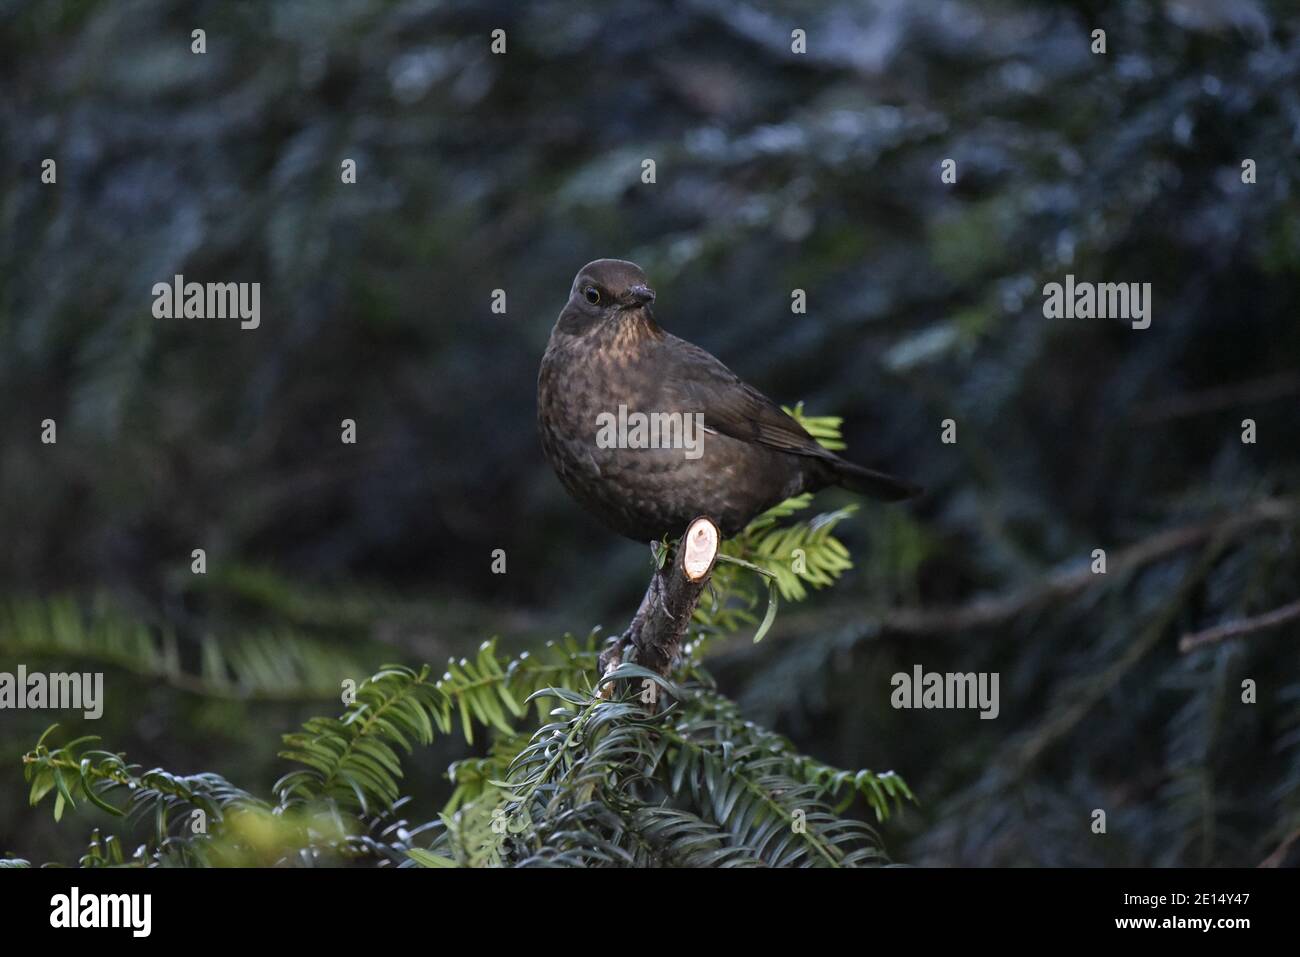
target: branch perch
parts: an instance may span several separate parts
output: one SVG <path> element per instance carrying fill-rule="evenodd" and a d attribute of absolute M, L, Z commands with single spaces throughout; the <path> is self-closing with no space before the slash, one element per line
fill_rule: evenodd
<path fill-rule="evenodd" d="M 720 544 L 719 528 L 711 519 L 701 516 L 692 521 L 662 568 L 656 568 L 641 604 L 626 631 L 612 641 L 599 660 L 602 675 L 608 675 L 622 663 L 633 662 L 666 677 L 677 656 L 695 610 L 715 566 Z M 605 697 L 612 693 L 610 683 L 600 691 Z"/>

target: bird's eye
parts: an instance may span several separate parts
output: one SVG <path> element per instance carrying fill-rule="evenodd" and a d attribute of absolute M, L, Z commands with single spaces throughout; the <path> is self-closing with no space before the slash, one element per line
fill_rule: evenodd
<path fill-rule="evenodd" d="M 587 286 L 584 291 L 584 295 L 587 301 L 592 304 L 598 304 L 600 301 L 600 292 L 593 286 Z"/>

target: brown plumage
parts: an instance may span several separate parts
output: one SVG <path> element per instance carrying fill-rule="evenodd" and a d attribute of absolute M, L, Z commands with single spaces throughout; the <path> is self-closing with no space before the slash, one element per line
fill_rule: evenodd
<path fill-rule="evenodd" d="M 773 401 L 745 383 L 708 352 L 661 329 L 650 311 L 655 297 L 641 269 L 631 262 L 605 259 L 587 264 L 575 277 L 570 296 L 555 325 L 541 365 L 538 382 L 538 417 L 543 447 L 564 487 L 610 529 L 640 542 L 679 536 L 691 520 L 703 514 L 715 520 L 724 536 L 733 536 L 764 510 L 793 495 L 835 485 L 890 502 L 917 494 L 920 490 L 896 478 L 849 462 L 822 447 Z M 696 447 L 651 448 L 605 447 L 597 439 L 602 424 L 617 416 L 621 405 L 628 412 L 702 414 L 703 432 Z"/>

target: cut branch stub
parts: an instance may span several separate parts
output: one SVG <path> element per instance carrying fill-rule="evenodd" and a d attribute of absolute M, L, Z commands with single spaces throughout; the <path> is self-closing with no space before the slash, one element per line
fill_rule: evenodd
<path fill-rule="evenodd" d="M 717 526 L 709 517 L 702 516 L 692 521 L 675 547 L 670 561 L 655 571 L 639 609 L 624 634 L 613 640 L 600 659 L 601 675 L 607 675 L 623 662 L 634 662 L 666 677 L 678 654 L 695 609 L 711 576 L 718 554 L 721 535 Z M 602 695 L 611 695 L 610 684 L 602 687 Z M 653 701 L 653 688 L 647 688 Z"/>
<path fill-rule="evenodd" d="M 682 539 L 682 568 L 684 576 L 691 582 L 697 582 L 710 574 L 717 557 L 719 541 L 719 529 L 709 518 L 697 518 L 689 527 Z"/>

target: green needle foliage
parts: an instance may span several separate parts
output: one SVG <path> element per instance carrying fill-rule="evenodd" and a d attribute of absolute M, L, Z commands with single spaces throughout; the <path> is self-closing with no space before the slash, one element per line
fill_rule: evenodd
<path fill-rule="evenodd" d="M 10 660 L 53 658 L 115 667 L 209 697 L 269 701 L 318 700 L 336 695 L 340 676 L 365 672 L 351 656 L 291 630 L 244 634 L 221 642 L 210 634 L 198 639 L 199 674 L 192 674 L 182 666 L 180 644 L 172 629 L 153 629 L 100 600 L 87 612 L 71 597 L 48 599 L 13 599 L 0 604 L 0 653 Z"/>
<path fill-rule="evenodd" d="M 830 586 L 853 565 L 847 547 L 833 534 L 837 525 L 856 511 L 856 504 L 798 522 L 786 521 L 810 506 L 813 496 L 806 493 L 786 500 L 754 519 L 741 534 L 724 542 L 711 582 L 710 597 L 698 607 L 694 617 L 704 635 L 735 631 L 740 627 L 758 624 L 756 642 L 770 628 L 778 600 L 798 602 L 807 598 L 809 588 L 818 589 Z M 821 444 L 831 450 L 843 449 L 839 417 L 811 417 L 804 414 L 801 403 L 786 410 Z M 759 586 L 766 580 L 767 614 L 760 623 L 756 611 L 765 594 Z"/>
<path fill-rule="evenodd" d="M 631 663 L 600 680 L 622 690 L 604 697 L 596 683 L 600 636 L 567 637 L 514 657 L 499 653 L 495 639 L 483 643 L 474 659 L 452 660 L 440 678 L 427 666 L 387 665 L 348 694 L 342 716 L 313 718 L 284 738 L 280 756 L 297 766 L 272 785 L 270 798 L 259 798 L 216 774 L 176 775 L 160 769 L 145 770 L 85 736 L 55 747 L 52 726 L 23 759 L 31 805 L 51 797 L 55 819 L 88 803 L 124 822 L 124 832 L 140 840 L 128 854 L 125 837 L 92 832 L 82 866 L 212 866 L 371 863 L 386 866 L 864 866 L 884 861 L 878 835 L 857 813 L 882 821 L 914 796 L 896 774 L 840 770 L 797 752 L 787 739 L 744 719 L 737 705 L 719 694 L 700 660 L 706 637 L 751 623 L 758 600 L 757 581 L 767 576 L 784 599 L 798 601 L 851 566 L 845 549 L 830 533 L 848 511 L 782 524 L 809 504 L 805 495 L 778 506 L 725 546 L 734 563 L 719 566 L 709 607 L 698 614 L 676 684 Z M 457 761 L 447 770 L 454 789 L 445 807 L 416 824 L 406 818 L 412 802 L 404 792 L 404 762 L 420 747 L 456 733 L 470 746 L 488 737 L 486 754 Z M 828 442 L 839 436 L 832 420 L 814 420 Z M 139 637 L 136 658 L 157 652 L 148 637 Z"/>

